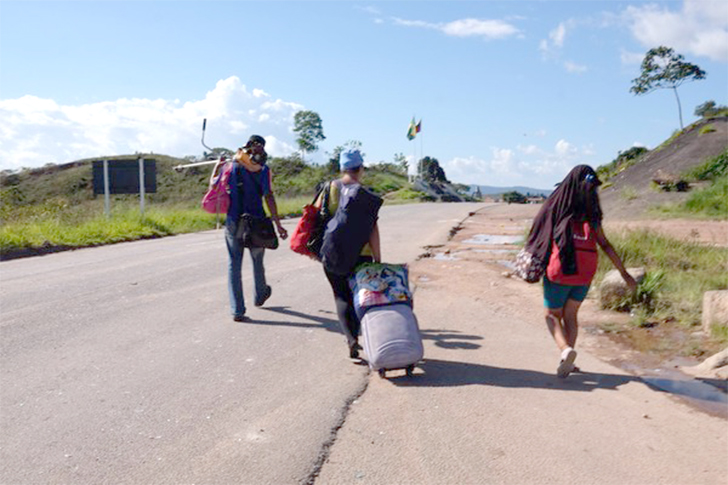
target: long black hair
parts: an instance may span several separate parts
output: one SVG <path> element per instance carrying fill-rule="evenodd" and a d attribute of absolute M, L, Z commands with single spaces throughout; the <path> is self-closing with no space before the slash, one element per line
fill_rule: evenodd
<path fill-rule="evenodd" d="M 542 207 L 534 220 L 526 245 L 526 249 L 541 260 L 547 263 L 554 242 L 559 249 L 562 270 L 564 274 L 573 274 L 577 273 L 575 253 L 573 243 L 572 222 L 580 222 L 587 221 L 594 226 L 600 225 L 603 217 L 598 195 L 597 188 L 601 183 L 598 178 L 596 173 L 589 165 L 578 165 L 572 169 L 549 197 Z"/>

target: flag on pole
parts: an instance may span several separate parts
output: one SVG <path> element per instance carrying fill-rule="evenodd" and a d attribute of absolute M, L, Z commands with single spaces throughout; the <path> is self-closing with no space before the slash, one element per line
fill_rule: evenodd
<path fill-rule="evenodd" d="M 414 117 L 413 117 L 408 129 L 407 136 L 408 140 L 412 140 L 415 138 L 416 134 L 420 132 L 421 130 L 421 119 L 419 123 L 415 124 L 415 120 Z"/>

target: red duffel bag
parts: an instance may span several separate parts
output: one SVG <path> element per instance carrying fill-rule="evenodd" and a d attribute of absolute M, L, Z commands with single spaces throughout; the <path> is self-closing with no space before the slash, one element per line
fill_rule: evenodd
<path fill-rule="evenodd" d="M 290 248 L 295 252 L 312 258 L 318 260 L 320 259 L 319 253 L 321 246 L 324 229 L 329 217 L 328 208 L 329 184 L 325 184 L 316 195 L 311 203 L 304 206 L 302 216 L 290 237 Z M 314 205 L 316 201 L 322 193 L 324 194 L 321 211 Z"/>

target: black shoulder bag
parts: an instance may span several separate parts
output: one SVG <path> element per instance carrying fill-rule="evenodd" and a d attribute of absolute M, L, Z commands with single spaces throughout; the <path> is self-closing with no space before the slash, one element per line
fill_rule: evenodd
<path fill-rule="evenodd" d="M 241 215 L 237 228 L 236 238 L 241 241 L 242 247 L 255 248 L 277 249 L 279 245 L 279 241 L 272 221 L 270 217 L 258 217 L 251 214 L 245 213 Z M 258 196 L 262 199 L 262 191 L 258 190 Z M 260 189 L 259 184 L 254 184 Z"/>

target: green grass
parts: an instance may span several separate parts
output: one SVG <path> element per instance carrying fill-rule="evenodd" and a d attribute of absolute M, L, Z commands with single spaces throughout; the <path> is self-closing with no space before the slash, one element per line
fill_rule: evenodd
<path fill-rule="evenodd" d="M 103 214 L 103 204 L 91 204 L 77 210 L 47 210 L 30 210 L 23 214 L 18 214 L 0 227 L 0 251 L 5 253 L 23 249 L 33 249 L 58 246 L 71 247 L 85 247 L 210 229 L 215 227 L 216 217 L 197 208 L 179 207 L 148 208 L 142 218 L 138 205 L 118 203 L 108 218 Z"/>
<path fill-rule="evenodd" d="M 708 187 L 691 192 L 687 200 L 681 204 L 674 204 L 661 206 L 653 210 L 656 214 L 669 217 L 705 218 L 710 219 L 728 220 L 728 175 L 724 175 L 712 181 Z"/>
<path fill-rule="evenodd" d="M 721 154 L 708 160 L 701 164 L 684 173 L 681 178 L 690 181 L 700 181 L 713 180 L 728 175 L 728 149 Z"/>
<path fill-rule="evenodd" d="M 728 249 L 724 248 L 710 247 L 666 237 L 647 231 L 634 231 L 623 234 L 609 235 L 610 240 L 627 267 L 645 267 L 647 275 L 636 296 L 630 303 L 636 311 L 636 324 L 641 324 L 648 320 L 653 321 L 674 323 L 683 327 L 693 327 L 701 324 L 702 300 L 704 291 L 728 289 Z M 613 269 L 613 265 L 601 251 L 599 269 L 595 282 L 597 285 L 607 271 Z"/>

